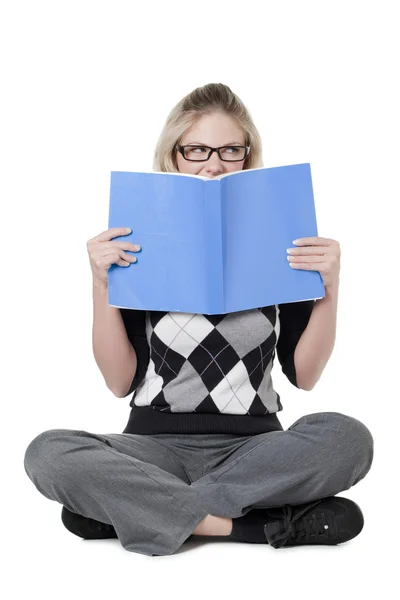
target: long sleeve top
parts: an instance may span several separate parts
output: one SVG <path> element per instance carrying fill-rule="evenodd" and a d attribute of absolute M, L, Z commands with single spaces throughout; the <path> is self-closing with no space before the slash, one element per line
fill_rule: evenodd
<path fill-rule="evenodd" d="M 308 323 L 315 301 L 307 300 L 258 308 L 234 313 L 211 315 L 171 312 L 135 310 L 120 308 L 127 335 L 137 354 L 137 368 L 126 396 L 133 394 L 130 404 L 131 410 L 124 433 L 146 434 L 165 433 L 225 433 L 248 435 L 283 429 L 276 413 L 283 409 L 279 395 L 273 386 L 271 373 L 276 353 L 283 372 L 291 383 L 297 387 L 294 353 L 297 343 Z"/>

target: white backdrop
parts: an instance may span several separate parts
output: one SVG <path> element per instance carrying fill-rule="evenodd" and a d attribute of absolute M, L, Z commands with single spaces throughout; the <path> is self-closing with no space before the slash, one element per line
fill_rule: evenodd
<path fill-rule="evenodd" d="M 155 594 L 171 597 L 185 593 L 200 599 L 209 589 L 235 597 L 273 593 L 285 598 L 347 598 L 377 591 L 393 598 L 397 503 L 394 489 L 397 485 L 399 453 L 394 437 L 399 416 L 399 353 L 398 264 L 399 164 L 398 22 L 395 17 L 396 1 L 216 2 L 206 0 L 161 2 L 21 1 L 2 2 L 0 15 L 1 73 L 1 191 L 2 225 L 1 393 L 3 412 L 3 544 L 9 563 L 2 583 L 10 597 L 33 592 L 43 598 L 108 597 L 110 593 Z M 155 145 L 169 110 L 190 90 L 210 82 L 224 82 L 245 101 L 262 136 L 265 166 L 311 162 L 319 235 L 338 240 L 342 251 L 336 348 L 319 382 L 311 392 L 297 390 L 283 377 L 277 360 L 272 379 L 285 409 L 278 415 L 285 428 L 304 413 L 333 410 L 352 415 L 368 425 L 375 439 L 375 461 L 367 477 L 342 495 L 356 501 L 364 511 L 365 529 L 353 541 L 338 547 L 301 547 L 277 551 L 267 546 L 232 544 L 216 541 L 159 560 L 125 551 L 117 540 L 83 541 L 69 533 L 60 522 L 61 506 L 39 494 L 23 469 L 24 452 L 31 439 L 45 429 L 66 428 L 103 432 L 122 432 L 128 418 L 130 397 L 118 400 L 107 388 L 92 354 L 92 288 L 86 241 L 107 228 L 110 170 L 151 170 Z"/>

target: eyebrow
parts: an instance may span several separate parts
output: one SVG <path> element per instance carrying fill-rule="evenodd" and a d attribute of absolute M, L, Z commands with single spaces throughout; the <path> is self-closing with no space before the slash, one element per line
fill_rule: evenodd
<path fill-rule="evenodd" d="M 202 142 L 194 141 L 190 141 L 192 142 L 186 142 L 185 146 L 186 145 L 193 144 L 198 144 L 206 146 L 208 146 L 209 145 Z M 240 145 L 244 145 L 239 142 L 235 141 L 231 141 L 223 145 L 223 146 L 227 146 L 235 144 Z"/>

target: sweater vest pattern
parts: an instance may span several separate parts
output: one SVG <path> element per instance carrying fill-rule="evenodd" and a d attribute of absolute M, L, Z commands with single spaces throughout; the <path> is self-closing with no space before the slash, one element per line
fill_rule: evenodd
<path fill-rule="evenodd" d="M 132 406 L 152 406 L 153 410 L 170 413 L 179 412 L 233 414 L 238 415 L 264 415 L 282 410 L 279 394 L 274 390 L 271 375 L 280 328 L 278 304 L 265 307 L 226 314 L 212 315 L 150 311 L 146 312 L 146 335 L 150 350 L 150 359 L 146 374 L 136 390 L 132 399 Z"/>

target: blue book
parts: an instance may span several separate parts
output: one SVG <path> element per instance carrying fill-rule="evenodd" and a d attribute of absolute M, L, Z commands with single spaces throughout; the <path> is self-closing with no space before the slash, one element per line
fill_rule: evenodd
<path fill-rule="evenodd" d="M 320 298 L 326 296 L 323 281 L 319 271 L 296 270 L 290 267 L 286 249 L 293 246 L 293 239 L 318 235 L 312 184 L 310 163 L 269 168 L 257 168 L 227 173 L 212 179 L 196 175 L 158 172 L 111 172 L 109 215 L 108 227 L 131 227 L 131 234 L 112 239 L 138 243 L 142 248 L 140 253 L 127 252 L 137 257 L 137 262 L 125 267 L 113 264 L 108 271 L 108 303 L 121 308 L 207 314 L 223 314 L 276 304 Z"/>

